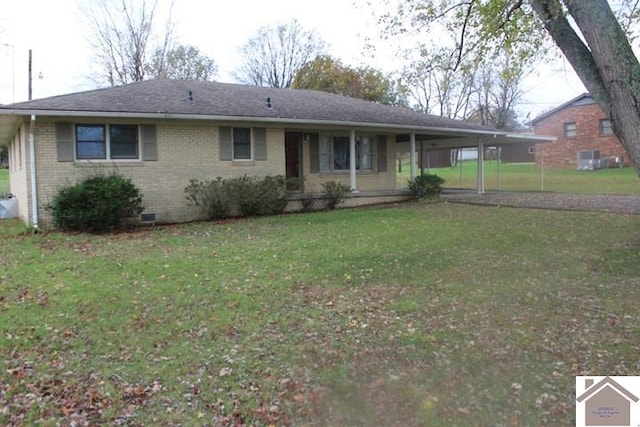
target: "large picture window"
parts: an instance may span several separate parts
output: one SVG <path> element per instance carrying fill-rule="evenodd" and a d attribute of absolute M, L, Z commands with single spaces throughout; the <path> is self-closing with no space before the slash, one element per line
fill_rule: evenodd
<path fill-rule="evenodd" d="M 339 171 L 348 171 L 350 168 L 351 157 L 350 144 L 350 137 L 346 136 L 339 136 L 321 135 L 319 140 L 320 170 L 324 172 Z M 374 141 L 373 137 L 365 136 L 357 136 L 355 150 L 356 158 L 356 170 L 373 170 Z"/>
<path fill-rule="evenodd" d="M 75 139 L 76 145 L 76 158 L 82 160 L 135 159 L 139 159 L 139 148 L 138 127 L 135 125 L 86 125 L 76 125 Z"/>

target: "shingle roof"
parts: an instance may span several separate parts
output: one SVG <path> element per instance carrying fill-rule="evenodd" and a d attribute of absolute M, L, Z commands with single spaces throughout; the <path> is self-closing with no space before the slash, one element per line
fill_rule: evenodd
<path fill-rule="evenodd" d="M 586 103 L 595 103 L 592 97 L 589 93 L 582 93 L 576 97 L 554 108 L 539 115 L 527 123 L 532 125 L 560 111 L 566 108 L 575 104 L 582 105 Z"/>
<path fill-rule="evenodd" d="M 190 116 L 270 119 L 338 123 L 350 123 L 432 128 L 468 131 L 481 133 L 486 132 L 503 133 L 494 129 L 472 123 L 419 113 L 406 108 L 389 106 L 357 99 L 311 90 L 278 89 L 234 84 L 194 81 L 166 80 L 149 80 L 122 86 L 95 90 L 0 106 L 0 115 L 11 109 L 14 114 L 21 111 L 52 115 L 63 112 L 86 113 L 127 113 L 141 116 L 150 115 Z M 267 107 L 267 99 L 271 100 L 271 108 Z"/>

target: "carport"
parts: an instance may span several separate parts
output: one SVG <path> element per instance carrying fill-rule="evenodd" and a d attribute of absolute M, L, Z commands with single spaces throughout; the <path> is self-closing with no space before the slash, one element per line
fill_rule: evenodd
<path fill-rule="evenodd" d="M 507 145 L 538 143 L 542 144 L 555 141 L 555 137 L 551 137 L 528 134 L 510 133 L 506 132 L 502 133 L 493 132 L 485 134 L 476 131 L 473 135 L 446 134 L 441 129 L 439 133 L 426 133 L 420 132 L 397 134 L 396 139 L 397 143 L 406 145 L 410 155 L 410 179 L 415 178 L 418 171 L 417 152 L 423 153 L 423 149 L 432 150 L 450 150 L 470 148 L 478 149 L 476 188 L 477 194 L 485 194 L 485 171 L 483 154 L 486 147 L 503 147 Z M 544 163 L 541 169 L 541 188 L 544 189 Z"/>

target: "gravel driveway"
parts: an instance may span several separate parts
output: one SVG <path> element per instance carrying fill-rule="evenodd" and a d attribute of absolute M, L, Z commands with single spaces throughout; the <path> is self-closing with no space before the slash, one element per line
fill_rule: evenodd
<path fill-rule="evenodd" d="M 488 192 L 483 195 L 479 195 L 472 191 L 445 190 L 441 196 L 442 200 L 452 203 L 459 203 L 485 205 L 563 210 L 605 212 L 640 215 L 640 196 L 620 195 L 586 195 L 544 192 Z"/>

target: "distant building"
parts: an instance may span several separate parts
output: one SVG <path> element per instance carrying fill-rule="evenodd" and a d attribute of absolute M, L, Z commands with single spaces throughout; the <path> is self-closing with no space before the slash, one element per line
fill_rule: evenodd
<path fill-rule="evenodd" d="M 613 133 L 610 120 L 591 96 L 585 93 L 533 119 L 530 123 L 536 135 L 544 135 L 557 137 L 554 143 L 537 144 L 535 151 L 535 163 L 540 167 L 544 162 L 544 167 L 559 168 L 573 168 L 587 170 L 629 165 L 625 151 L 617 138 Z"/>

